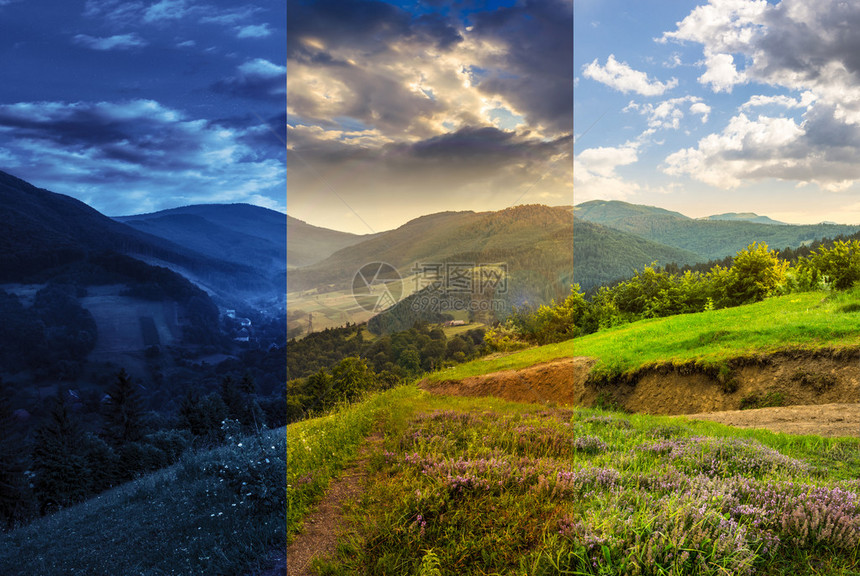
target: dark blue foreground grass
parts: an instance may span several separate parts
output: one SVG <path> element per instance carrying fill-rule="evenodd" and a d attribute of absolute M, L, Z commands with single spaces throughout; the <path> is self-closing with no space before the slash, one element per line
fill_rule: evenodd
<path fill-rule="evenodd" d="M 406 406 L 401 417 L 378 423 L 385 435 L 384 449 L 371 459 L 371 475 L 366 492 L 349 513 L 355 535 L 341 542 L 337 558 L 315 562 L 319 574 L 677 574 L 860 574 L 860 441 L 732 429 L 715 423 L 691 422 L 678 418 L 615 414 L 583 409 L 548 408 L 489 399 L 435 397 L 407 386 L 396 393 Z"/>
<path fill-rule="evenodd" d="M 274 549 L 282 548 L 286 535 L 284 514 L 286 461 L 285 430 L 280 429 L 258 436 L 232 437 L 229 446 L 185 456 L 177 465 L 150 475 L 6 534 L 0 534 L 0 573 L 4 576 L 95 576 L 134 575 L 155 576 L 240 575 L 253 568 Z"/>

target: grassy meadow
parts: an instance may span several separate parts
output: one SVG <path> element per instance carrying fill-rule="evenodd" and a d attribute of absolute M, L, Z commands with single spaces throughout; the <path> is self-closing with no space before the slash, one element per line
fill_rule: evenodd
<path fill-rule="evenodd" d="M 352 531 L 341 538 L 337 557 L 314 562 L 318 574 L 808 574 L 855 574 L 860 568 L 860 440 L 785 435 L 671 418 L 511 403 L 499 399 L 433 396 L 410 385 L 377 395 L 327 417 L 288 425 L 288 464 L 289 540 L 301 526 L 301 518 L 371 429 L 385 436 L 381 449 L 370 457 L 370 474 L 364 494 L 349 510 Z"/>
<path fill-rule="evenodd" d="M 597 358 L 596 373 L 610 377 L 632 372 L 650 364 L 695 362 L 707 366 L 717 366 L 732 358 L 789 349 L 854 348 L 860 345 L 860 290 L 827 294 L 820 292 L 799 293 L 768 299 L 758 303 L 737 307 L 635 322 L 563 342 L 524 350 L 514 353 L 476 360 L 428 375 L 431 380 L 459 379 L 501 370 L 521 368 L 563 357 L 586 356 Z"/>

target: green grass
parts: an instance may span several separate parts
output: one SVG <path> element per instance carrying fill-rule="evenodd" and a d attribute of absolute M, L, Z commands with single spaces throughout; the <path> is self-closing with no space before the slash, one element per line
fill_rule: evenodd
<path fill-rule="evenodd" d="M 283 510 L 285 503 L 283 480 L 286 470 L 284 429 L 278 429 L 259 436 L 231 437 L 228 446 L 185 456 L 176 466 L 154 473 L 0 536 L 0 575 L 15 576 L 167 575 L 240 575 L 258 566 L 259 561 L 282 546 L 286 536 Z"/>
<path fill-rule="evenodd" d="M 692 422 L 683 418 L 617 414 L 588 409 L 550 408 L 487 398 L 433 396 L 409 386 L 371 400 L 385 439 L 381 452 L 371 456 L 366 491 L 349 509 L 354 534 L 340 541 L 336 557 L 315 561 L 318 574 L 598 574 L 853 574 L 860 570 L 860 448 L 860 440 L 784 435 L 758 430 L 738 430 L 712 422 Z"/>
<path fill-rule="evenodd" d="M 695 362 L 707 366 L 717 366 L 735 357 L 762 354 L 789 349 L 855 348 L 860 345 L 860 313 L 855 311 L 860 300 L 860 290 L 829 295 L 819 292 L 792 294 L 741 307 L 641 321 L 556 344 L 532 348 L 503 356 L 478 360 L 431 374 L 429 380 L 458 379 L 508 369 L 517 369 L 564 357 L 585 356 L 599 359 L 594 371 L 612 376 L 633 372 L 645 366 L 657 363 L 681 364 Z"/>
<path fill-rule="evenodd" d="M 294 423 L 287 426 L 287 505 L 286 514 L 288 543 L 301 528 L 303 519 L 313 505 L 321 498 L 333 477 L 356 456 L 358 450 L 365 438 L 377 427 L 399 421 L 412 411 L 412 401 L 423 394 L 413 387 L 402 387 L 369 396 L 366 401 L 338 407 L 324 416 Z"/>

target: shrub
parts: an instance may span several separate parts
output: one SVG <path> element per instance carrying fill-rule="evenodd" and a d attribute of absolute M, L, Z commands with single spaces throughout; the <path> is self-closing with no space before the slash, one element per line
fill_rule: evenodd
<path fill-rule="evenodd" d="M 860 241 L 856 240 L 849 242 L 836 240 L 831 248 L 820 247 L 806 258 L 801 260 L 798 267 L 811 280 L 810 284 L 814 284 L 819 280 L 825 278 L 832 282 L 833 288 L 840 290 L 848 289 L 860 281 Z"/>

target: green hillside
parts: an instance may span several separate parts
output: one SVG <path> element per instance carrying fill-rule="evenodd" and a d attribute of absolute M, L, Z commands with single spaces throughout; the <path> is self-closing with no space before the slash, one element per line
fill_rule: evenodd
<path fill-rule="evenodd" d="M 521 368 L 563 357 L 586 356 L 598 359 L 595 370 L 611 376 L 619 376 L 655 364 L 681 364 L 692 362 L 714 366 L 735 357 L 743 357 L 794 349 L 812 350 L 830 348 L 860 348 L 860 290 L 828 294 L 817 292 L 792 294 L 745 306 L 641 321 L 555 344 L 532 348 L 500 357 L 477 360 L 429 375 L 430 380 L 458 379 L 503 370 Z"/>
<path fill-rule="evenodd" d="M 678 213 L 652 207 L 635 205 L 617 201 L 592 201 L 575 206 L 575 216 L 579 219 L 601 224 L 662 244 L 694 252 L 700 261 L 721 259 L 742 249 L 754 241 L 763 242 L 774 248 L 797 247 L 819 239 L 851 234 L 860 230 L 860 226 L 828 224 L 775 226 L 771 224 L 736 220 L 694 220 Z"/>
<path fill-rule="evenodd" d="M 573 232 L 574 281 L 580 284 L 582 289 L 586 290 L 621 279 L 629 278 L 635 270 L 640 270 L 656 261 L 660 267 L 673 262 L 679 265 L 694 264 L 702 260 L 697 254 L 689 251 L 657 243 L 636 235 L 623 232 L 607 226 L 581 220 L 576 217 Z"/>
<path fill-rule="evenodd" d="M 572 272 L 572 219 L 568 208 L 531 205 L 514 207 L 498 212 L 446 212 L 420 217 L 398 228 L 341 250 L 319 263 L 292 271 L 288 276 L 288 291 L 304 290 L 325 286 L 335 290 L 348 287 L 360 266 L 366 263 L 385 262 L 395 267 L 404 278 L 412 274 L 411 270 L 415 263 L 506 263 L 510 274 L 529 276 L 529 285 L 551 285 L 559 287 L 559 294 L 563 294 Z"/>

